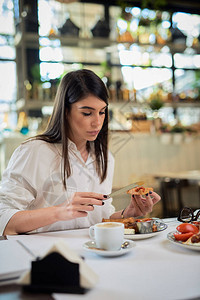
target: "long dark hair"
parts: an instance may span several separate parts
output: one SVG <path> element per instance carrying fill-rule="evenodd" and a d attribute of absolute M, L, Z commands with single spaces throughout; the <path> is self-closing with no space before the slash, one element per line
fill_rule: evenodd
<path fill-rule="evenodd" d="M 69 127 L 68 120 L 66 116 L 66 108 L 69 112 L 72 104 L 90 95 L 94 95 L 108 104 L 108 92 L 103 82 L 92 70 L 83 69 L 81 70 L 73 71 L 66 74 L 62 79 L 59 85 L 55 99 L 54 108 L 46 129 L 42 134 L 36 136 L 35 139 L 39 139 L 51 143 L 62 143 L 62 154 L 64 161 L 62 175 L 64 187 L 66 188 L 66 174 L 67 178 L 71 175 L 71 171 L 69 159 L 68 148 Z M 108 145 L 108 108 L 106 108 L 104 122 L 101 130 L 99 133 L 97 138 L 94 142 L 94 148 L 96 159 L 96 169 L 101 183 L 105 180 L 107 173 Z M 87 150 L 90 151 L 90 143 L 87 141 Z"/>

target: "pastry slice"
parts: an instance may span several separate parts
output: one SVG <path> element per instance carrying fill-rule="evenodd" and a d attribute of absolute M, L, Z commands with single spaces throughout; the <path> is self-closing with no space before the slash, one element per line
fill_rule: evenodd
<path fill-rule="evenodd" d="M 149 187 L 145 187 L 141 186 L 139 187 L 138 187 L 131 189 L 127 191 L 127 194 L 136 195 L 145 195 L 149 193 L 150 191 L 153 192 L 153 188 Z"/>

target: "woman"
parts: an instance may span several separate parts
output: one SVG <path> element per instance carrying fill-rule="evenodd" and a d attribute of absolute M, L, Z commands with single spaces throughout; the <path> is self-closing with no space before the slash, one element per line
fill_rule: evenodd
<path fill-rule="evenodd" d="M 122 211 L 115 212 L 110 200 L 105 196 L 111 192 L 114 167 L 114 160 L 108 149 L 108 95 L 104 84 L 99 77 L 89 70 L 72 71 L 64 76 L 58 88 L 53 112 L 46 131 L 42 134 L 30 139 L 18 147 L 13 154 L 2 178 L 2 186 L 0 190 L 0 233 L 5 235 L 29 232 L 57 230 L 88 227 L 93 224 L 101 222 L 102 218 L 120 218 Z M 151 211 L 154 204 L 160 200 L 160 196 L 154 193 L 143 198 L 139 196 L 132 198 L 130 204 L 123 212 L 123 217 L 134 216 L 141 216 Z"/>

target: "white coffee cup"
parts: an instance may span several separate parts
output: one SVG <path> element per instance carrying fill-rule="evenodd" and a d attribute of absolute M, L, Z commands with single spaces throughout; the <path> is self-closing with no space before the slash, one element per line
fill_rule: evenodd
<path fill-rule="evenodd" d="M 108 250 L 118 250 L 120 249 L 124 239 L 124 225 L 123 223 L 113 222 L 101 222 L 103 223 L 98 223 L 94 225 L 89 228 L 89 234 L 91 238 L 91 239 L 95 240 L 97 248 Z"/>

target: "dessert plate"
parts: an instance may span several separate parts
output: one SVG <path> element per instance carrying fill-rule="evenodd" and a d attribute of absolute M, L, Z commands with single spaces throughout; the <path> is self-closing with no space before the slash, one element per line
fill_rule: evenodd
<path fill-rule="evenodd" d="M 118 250 L 111 251 L 99 249 L 97 247 L 95 241 L 89 241 L 83 244 L 83 248 L 88 251 L 96 254 L 101 256 L 110 257 L 120 256 L 128 253 L 128 252 L 132 251 L 136 244 L 135 242 L 131 241 L 126 241 L 130 243 L 129 244 L 126 248 Z"/>

